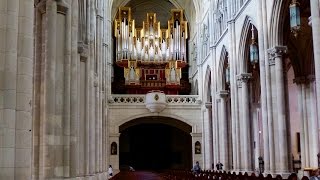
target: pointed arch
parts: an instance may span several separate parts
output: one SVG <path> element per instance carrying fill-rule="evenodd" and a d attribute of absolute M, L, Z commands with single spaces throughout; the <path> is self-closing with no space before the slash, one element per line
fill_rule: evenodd
<path fill-rule="evenodd" d="M 251 29 L 251 25 L 253 25 L 255 28 L 256 30 L 256 24 L 252 19 L 251 17 L 247 16 L 246 16 L 243 24 L 240 38 L 239 47 L 238 59 L 240 60 L 239 63 L 241 64 L 236 64 L 235 67 L 237 68 L 236 71 L 241 73 L 243 72 L 247 72 L 248 62 L 247 63 L 247 58 L 249 54 L 248 48 L 248 37 L 251 36 L 251 32 L 250 34 Z"/>
<path fill-rule="evenodd" d="M 224 90 L 225 88 L 225 83 L 224 72 L 226 60 L 228 57 L 228 52 L 225 46 L 223 45 L 220 56 L 218 68 L 217 74 L 216 78 L 217 76 L 217 86 L 218 90 Z"/>
<path fill-rule="evenodd" d="M 266 47 L 268 48 L 273 47 L 279 45 L 283 45 L 284 41 L 283 37 L 283 28 L 286 15 L 285 17 L 284 13 L 288 13 L 288 12 L 285 8 L 289 6 L 290 2 L 291 1 L 276 0 L 273 2 L 272 11 L 273 18 L 271 18 L 271 20 L 270 25 L 271 23 L 270 30 L 270 47 Z"/>

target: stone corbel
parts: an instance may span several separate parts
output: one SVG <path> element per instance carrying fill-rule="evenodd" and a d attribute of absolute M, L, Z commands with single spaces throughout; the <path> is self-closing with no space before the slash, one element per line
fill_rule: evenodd
<path fill-rule="evenodd" d="M 88 45 L 83 42 L 78 42 L 78 52 L 80 55 L 82 60 L 83 59 L 87 59 L 88 57 Z"/>

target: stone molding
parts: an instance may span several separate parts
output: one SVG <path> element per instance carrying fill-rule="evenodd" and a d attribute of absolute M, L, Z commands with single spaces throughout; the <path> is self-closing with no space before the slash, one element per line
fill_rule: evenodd
<path fill-rule="evenodd" d="M 220 97 L 221 98 L 227 98 L 229 95 L 229 91 L 227 90 L 222 90 L 218 92 L 218 94 Z"/>
<path fill-rule="evenodd" d="M 211 109 L 212 107 L 212 102 L 207 102 L 206 101 L 205 106 L 207 109 Z"/>

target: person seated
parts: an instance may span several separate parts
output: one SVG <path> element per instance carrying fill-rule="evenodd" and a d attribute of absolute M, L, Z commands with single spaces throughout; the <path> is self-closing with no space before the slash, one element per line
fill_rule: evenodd
<path fill-rule="evenodd" d="M 201 170 L 201 168 L 198 161 L 196 161 L 196 163 L 192 169 L 192 172 L 195 174 L 200 174 Z"/>

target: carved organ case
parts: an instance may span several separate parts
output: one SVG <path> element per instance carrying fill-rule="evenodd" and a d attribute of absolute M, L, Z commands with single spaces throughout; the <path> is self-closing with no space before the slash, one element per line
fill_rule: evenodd
<path fill-rule="evenodd" d="M 186 42 L 188 37 L 187 26 L 187 21 L 184 21 L 183 10 L 179 9 L 175 9 L 171 10 L 171 19 L 168 20 L 168 29 L 161 29 L 160 23 L 157 19 L 155 13 L 147 13 L 145 21 L 137 29 L 134 20 L 131 16 L 131 9 L 128 7 L 120 7 L 118 13 L 117 17 L 114 23 L 115 47 L 116 54 L 115 56 L 116 64 L 123 69 L 125 82 L 124 84 L 129 93 L 145 93 L 151 90 L 161 90 L 169 94 L 179 94 L 182 88 L 186 88 L 187 86 L 181 86 L 182 68 L 187 67 L 187 51 Z M 139 92 L 131 90 L 139 88 Z M 185 84 L 189 84 L 186 80 Z"/>

